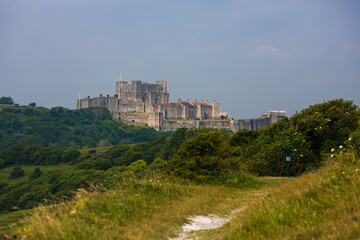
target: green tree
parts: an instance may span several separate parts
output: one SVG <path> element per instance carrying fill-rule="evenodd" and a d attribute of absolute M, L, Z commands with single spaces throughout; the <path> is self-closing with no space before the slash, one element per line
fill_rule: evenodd
<path fill-rule="evenodd" d="M 106 170 L 112 167 L 113 166 L 112 162 L 109 159 L 99 158 L 97 159 L 93 162 L 93 168 L 97 170 Z"/>
<path fill-rule="evenodd" d="M 36 107 L 36 103 L 34 102 L 28 104 L 30 108 L 31 107 Z"/>
<path fill-rule="evenodd" d="M 224 133 L 219 131 L 212 130 L 204 133 L 200 133 L 197 137 L 190 139 L 182 144 L 180 148 L 169 162 L 169 170 L 178 176 L 184 178 L 201 182 L 211 181 L 222 178 L 236 168 L 236 162 L 233 162 L 230 158 L 230 146 Z"/>
<path fill-rule="evenodd" d="M 29 177 L 30 180 L 33 180 L 41 176 L 42 174 L 42 170 L 41 172 L 40 168 L 35 168 L 33 172 Z"/>
<path fill-rule="evenodd" d="M 147 165 L 147 163 L 143 160 L 139 160 L 135 162 L 134 162 L 127 167 L 126 166 L 126 170 L 130 171 L 136 174 L 138 174 L 142 172 L 142 171 L 146 169 Z"/>
<path fill-rule="evenodd" d="M 178 128 L 170 137 L 167 142 L 164 151 L 164 157 L 165 159 L 169 159 L 169 157 L 173 156 L 176 151 L 180 148 L 181 144 L 185 141 L 187 137 L 186 132 L 187 134 L 187 128 Z"/>
<path fill-rule="evenodd" d="M 68 162 L 72 161 L 76 161 L 79 157 L 81 155 L 79 151 L 77 149 L 73 148 L 65 151 L 64 150 L 62 157 L 63 161 Z"/>
<path fill-rule="evenodd" d="M 11 173 L 10 174 L 9 179 L 16 179 L 24 176 L 24 170 L 20 167 L 14 167 Z"/>
<path fill-rule="evenodd" d="M 13 105 L 14 103 L 13 99 L 10 97 L 4 97 L 4 96 L 0 98 L 0 104 L 2 104 Z"/>
<path fill-rule="evenodd" d="M 310 147 L 319 158 L 321 152 L 329 152 L 332 148 L 337 147 L 346 141 L 350 133 L 356 130 L 359 125 L 360 116 L 359 107 L 354 104 L 352 100 L 334 99 L 336 100 L 326 101 L 324 103 L 311 106 L 294 115 L 290 120 L 292 128 L 299 132 L 305 134 L 306 140 L 310 142 L 311 146 Z"/>

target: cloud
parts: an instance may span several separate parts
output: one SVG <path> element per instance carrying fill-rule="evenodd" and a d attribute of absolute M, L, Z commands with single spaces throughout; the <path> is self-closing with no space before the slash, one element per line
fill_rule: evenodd
<path fill-rule="evenodd" d="M 256 46 L 255 51 L 256 55 L 265 55 L 276 57 L 276 58 L 287 59 L 292 56 L 288 52 L 281 50 L 278 48 L 272 45 L 262 45 L 257 47 Z"/>
<path fill-rule="evenodd" d="M 352 50 L 356 49 L 356 46 L 352 44 L 347 42 L 347 43 L 342 44 L 342 46 L 341 46 L 343 50 Z"/>

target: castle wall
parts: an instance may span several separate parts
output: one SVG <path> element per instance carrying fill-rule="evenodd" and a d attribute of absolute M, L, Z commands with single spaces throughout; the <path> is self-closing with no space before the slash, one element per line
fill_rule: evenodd
<path fill-rule="evenodd" d="M 204 111 L 203 115 L 204 119 L 207 119 L 212 118 L 212 111 L 213 107 L 210 105 L 203 105 L 203 113 Z"/>
<path fill-rule="evenodd" d="M 148 114 L 148 119 L 147 123 L 149 127 L 153 127 L 155 130 L 159 131 L 163 131 L 162 128 L 163 123 L 163 119 L 164 117 L 162 113 L 158 113 L 154 112 Z"/>
<path fill-rule="evenodd" d="M 179 128 L 183 127 L 188 128 L 204 128 L 223 129 L 227 129 L 236 132 L 244 129 L 251 130 L 256 130 L 261 128 L 272 124 L 272 122 L 276 119 L 269 117 L 265 118 L 250 119 L 228 120 L 189 120 L 169 121 L 163 120 L 161 131 L 175 131 Z M 283 117 L 279 117 L 275 120 L 277 121 Z"/>
<path fill-rule="evenodd" d="M 121 112 L 123 113 L 119 113 L 119 120 L 120 120 L 129 125 L 142 126 L 146 125 L 148 121 L 148 114 L 144 113 L 137 113 L 125 112 Z"/>

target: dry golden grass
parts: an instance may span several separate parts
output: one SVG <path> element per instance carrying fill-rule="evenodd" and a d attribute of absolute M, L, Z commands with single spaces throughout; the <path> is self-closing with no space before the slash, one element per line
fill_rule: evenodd
<path fill-rule="evenodd" d="M 230 222 L 218 229 L 193 232 L 188 235 L 194 239 L 360 239 L 360 163 L 349 153 L 328 161 L 324 167 L 313 173 L 306 174 L 297 178 L 261 178 L 266 184 L 255 189 L 243 189 L 217 185 L 201 185 L 180 183 L 173 180 L 167 180 L 147 179 L 124 182 L 116 188 L 109 190 L 98 189 L 92 192 L 80 191 L 75 200 L 62 203 L 56 206 L 36 209 L 35 214 L 24 222 L 21 232 L 28 239 L 164 239 L 177 236 L 188 217 L 195 215 L 207 215 L 212 214 L 224 217 L 232 217 Z M 244 209 L 239 214 L 229 214 L 235 209 Z"/>
<path fill-rule="evenodd" d="M 203 231 L 196 234 L 199 239 L 360 239 L 360 165 L 359 160 L 356 160 L 352 154 L 346 154 L 327 161 L 324 167 L 317 172 L 306 174 L 300 177 L 294 179 L 270 191 L 264 201 L 256 203 L 246 210 L 240 213 L 237 217 L 221 228 L 209 231 Z"/>
<path fill-rule="evenodd" d="M 50 208 L 39 208 L 34 215 L 26 220 L 21 232 L 22 236 L 26 235 L 26 239 L 166 239 L 170 237 L 175 237 L 189 216 L 214 214 L 222 216 L 228 215 L 233 210 L 257 202 L 267 194 L 267 189 L 271 189 L 279 180 L 266 184 L 263 189 L 251 190 L 215 185 L 201 185 L 177 183 L 173 181 L 158 181 L 152 179 L 148 180 L 138 180 L 125 187 L 120 185 L 118 189 L 104 191 L 98 190 L 91 192 L 80 190 L 74 201 L 65 202 Z"/>

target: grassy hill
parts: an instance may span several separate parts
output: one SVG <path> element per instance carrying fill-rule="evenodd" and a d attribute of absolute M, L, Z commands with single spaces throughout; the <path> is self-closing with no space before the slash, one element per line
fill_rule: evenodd
<path fill-rule="evenodd" d="M 359 205 L 360 109 L 350 101 L 338 99 L 311 106 L 289 118 L 285 118 L 272 125 L 256 131 L 242 131 L 232 134 L 225 131 L 209 129 L 179 129 L 168 138 L 160 136 L 146 142 L 108 147 L 93 148 L 79 151 L 75 149 L 59 150 L 35 146 L 14 146 L 0 150 L 1 177 L 0 182 L 0 210 L 5 214 L 0 217 L 5 222 L 16 222 L 28 212 L 11 212 L 20 209 L 28 209 L 50 200 L 49 205 L 33 209 L 32 214 L 17 226 L 2 226 L 3 231 L 9 231 L 9 237 L 18 236 L 34 239 L 165 239 L 182 235 L 182 225 L 190 222 L 189 217 L 215 215 L 229 221 L 222 228 L 185 233 L 187 237 L 203 239 L 311 239 L 355 239 L 359 238 Z M 284 148 L 291 149 L 290 178 L 283 178 L 285 170 Z M 90 108 L 88 113 L 97 115 Z"/>
<path fill-rule="evenodd" d="M 191 232 L 189 236 L 198 239 L 358 239 L 360 235 L 359 221 L 360 217 L 360 204 L 359 200 L 360 192 L 360 161 L 351 154 L 342 154 L 327 160 L 325 165 L 317 171 L 297 178 L 256 178 L 252 187 L 243 188 L 239 185 L 237 188 L 218 185 L 202 185 L 180 182 L 169 179 L 157 179 L 157 175 L 152 175 L 148 179 L 128 181 L 108 190 L 101 188 L 95 188 L 90 190 L 81 190 L 74 199 L 55 206 L 38 208 L 31 217 L 26 218 L 21 229 L 21 235 L 29 239 L 166 239 L 170 237 L 176 237 L 188 217 L 194 215 L 205 215 L 213 214 L 224 217 L 229 216 L 234 209 L 243 209 L 233 215 L 229 222 L 219 229 Z"/>
<path fill-rule="evenodd" d="M 133 143 L 147 141 L 162 134 L 149 127 L 142 127 L 130 126 L 118 121 L 114 120 L 108 110 L 100 108 L 93 108 L 78 110 L 71 110 L 61 107 L 57 107 L 49 109 L 42 107 L 33 107 L 1 104 L 0 107 L 0 148 L 5 148 L 14 145 L 36 145 L 59 149 L 74 148 L 90 148 Z"/>

